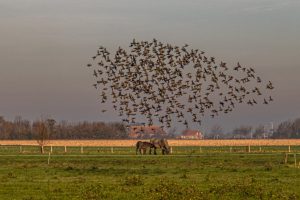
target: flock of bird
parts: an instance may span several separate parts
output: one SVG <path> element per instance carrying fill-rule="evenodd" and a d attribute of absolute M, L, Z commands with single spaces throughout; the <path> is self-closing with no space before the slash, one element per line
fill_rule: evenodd
<path fill-rule="evenodd" d="M 92 57 L 92 62 L 86 66 L 93 69 L 93 74 L 96 80 L 93 86 L 100 91 L 101 104 L 109 101 L 125 123 L 136 123 L 139 116 L 147 117 L 148 125 L 159 122 L 162 127 L 170 127 L 174 119 L 188 127 L 190 122 L 201 124 L 204 116 L 208 115 L 213 118 L 223 113 L 227 114 L 235 109 L 238 104 L 245 103 L 253 106 L 259 103 L 268 104 L 274 99 L 270 96 L 263 96 L 263 91 L 275 89 L 271 81 L 263 83 L 262 79 L 258 76 L 253 68 L 248 68 L 237 63 L 236 66 L 230 67 L 224 62 L 217 63 L 214 57 L 207 57 L 204 52 L 197 49 L 190 49 L 187 44 L 181 47 L 169 44 L 165 44 L 156 40 L 139 42 L 134 39 L 131 43 L 127 51 L 120 46 L 113 56 L 106 48 L 100 46 L 96 55 Z"/>

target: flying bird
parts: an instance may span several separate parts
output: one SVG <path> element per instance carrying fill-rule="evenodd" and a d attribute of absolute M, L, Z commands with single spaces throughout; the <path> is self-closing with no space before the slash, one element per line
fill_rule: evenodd
<path fill-rule="evenodd" d="M 162 127 L 170 127 L 175 121 L 189 127 L 189 115 L 192 119 L 191 123 L 201 124 L 203 117 L 208 116 L 213 118 L 231 112 L 240 104 L 244 103 L 253 106 L 257 104 L 257 98 L 263 98 L 263 104 L 269 104 L 273 99 L 271 96 L 267 97 L 262 97 L 265 89 L 273 91 L 274 87 L 270 80 L 265 87 L 262 85 L 264 81 L 256 73 L 255 68 L 243 66 L 238 62 L 235 67 L 230 67 L 225 61 L 219 61 L 214 57 L 205 55 L 205 52 L 198 49 L 191 49 L 189 44 L 184 44 L 183 46 L 177 45 L 166 44 L 155 39 L 151 41 L 140 41 L 133 39 L 128 48 L 118 47 L 115 53 L 110 53 L 105 47 L 100 46 L 95 56 L 92 56 L 92 62 L 86 65 L 90 68 L 93 67 L 93 75 L 95 79 L 94 87 L 100 91 L 100 97 L 101 103 L 105 103 L 109 102 L 113 104 L 113 108 L 119 115 L 124 123 L 134 123 L 139 117 L 143 116 L 148 121 L 148 125 L 152 125 L 154 122 L 160 123 Z"/>

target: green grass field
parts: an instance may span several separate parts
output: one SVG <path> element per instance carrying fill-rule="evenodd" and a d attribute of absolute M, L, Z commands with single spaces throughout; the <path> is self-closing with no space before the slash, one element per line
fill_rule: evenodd
<path fill-rule="evenodd" d="M 135 147 L 83 147 L 83 149 L 79 146 L 67 146 L 67 153 L 64 146 L 53 146 L 51 153 L 55 155 L 76 155 L 82 153 L 86 155 L 135 155 Z M 201 146 L 203 147 L 195 146 L 172 146 L 172 155 L 198 155 L 204 153 L 249 153 L 249 146 L 230 146 L 232 147 L 224 146 Z M 295 153 L 300 153 L 300 146 L 290 146 L 290 150 L 288 146 L 250 146 L 250 153 L 282 153 L 286 152 Z M 20 149 L 20 146 L 11 146 L 7 145 L 3 146 L 0 145 L 0 155 L 4 155 L 27 154 L 39 154 L 41 149 L 37 146 L 22 146 Z M 45 153 L 51 152 L 50 146 L 45 146 Z"/>
<path fill-rule="evenodd" d="M 300 199 L 300 169 L 298 165 L 300 158 L 299 154 L 296 168 L 294 161 L 294 152 L 289 155 L 285 164 L 285 149 L 273 147 L 266 151 L 258 149 L 252 149 L 254 153 L 246 153 L 246 147 L 235 147 L 230 154 L 227 147 L 218 148 L 208 147 L 200 149 L 196 147 L 182 148 L 178 147 L 173 149 L 174 154 L 166 156 L 158 155 L 150 155 L 136 156 L 134 148 L 114 148 L 112 153 L 110 148 L 103 148 L 93 147 L 85 148 L 82 155 L 79 147 L 70 147 L 67 154 L 62 147 L 55 147 L 50 158 L 50 162 L 48 165 L 48 153 L 40 155 L 37 147 L 23 147 L 21 154 L 18 147 L 1 147 L 0 149 L 0 199 L 27 199 L 110 199 L 221 199 Z"/>

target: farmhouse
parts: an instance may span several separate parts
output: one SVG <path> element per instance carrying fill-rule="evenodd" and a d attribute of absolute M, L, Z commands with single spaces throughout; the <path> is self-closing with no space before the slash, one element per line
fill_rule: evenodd
<path fill-rule="evenodd" d="M 139 125 L 131 125 L 129 126 L 128 127 L 128 135 L 130 139 L 143 139 L 148 138 L 159 137 L 167 135 L 167 133 L 159 126 L 151 125 L 153 126 Z"/>
<path fill-rule="evenodd" d="M 200 131 L 196 130 L 191 130 L 187 129 L 186 131 L 185 129 L 179 137 L 181 139 L 202 139 L 204 138 L 202 133 Z"/>

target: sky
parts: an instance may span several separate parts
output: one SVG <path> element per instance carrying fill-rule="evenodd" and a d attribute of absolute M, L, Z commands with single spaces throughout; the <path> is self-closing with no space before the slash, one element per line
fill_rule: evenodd
<path fill-rule="evenodd" d="M 120 121 L 115 112 L 101 113 L 103 107 L 100 103 L 98 92 L 91 86 L 94 82 L 92 71 L 84 67 L 90 60 L 100 45 L 107 47 L 109 51 L 115 51 L 118 46 L 127 47 L 134 37 L 138 40 L 149 40 L 153 38 L 173 44 L 180 45 L 189 44 L 191 48 L 203 50 L 209 55 L 233 65 L 239 62 L 244 65 L 255 68 L 257 73 L 266 80 L 270 80 L 274 83 L 275 89 L 273 95 L 275 101 L 269 106 L 261 105 L 255 107 L 240 105 L 234 112 L 212 119 L 205 119 L 201 129 L 207 132 L 213 124 L 220 124 L 226 131 L 241 125 L 250 125 L 267 124 L 272 122 L 276 125 L 282 121 L 300 117 L 300 1 L 296 0 L 166 0 L 83 0 L 0 0 L 0 116 L 13 120 L 15 116 L 20 115 L 24 118 L 34 120 L 43 115 L 48 115 L 58 120 L 79 121 L 85 120 L 96 121 Z"/>

